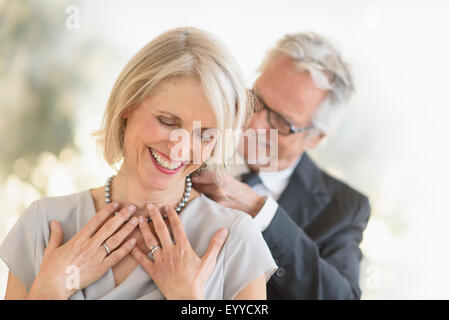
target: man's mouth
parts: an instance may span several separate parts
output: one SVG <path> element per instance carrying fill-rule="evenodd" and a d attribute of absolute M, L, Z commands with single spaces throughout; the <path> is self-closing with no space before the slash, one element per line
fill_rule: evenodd
<path fill-rule="evenodd" d="M 165 155 L 161 153 L 150 147 L 149 146 L 149 151 L 152 159 L 158 169 L 159 169 L 165 173 L 173 174 L 179 171 L 185 164 L 184 162 L 176 161 L 174 161 L 169 158 Z"/>

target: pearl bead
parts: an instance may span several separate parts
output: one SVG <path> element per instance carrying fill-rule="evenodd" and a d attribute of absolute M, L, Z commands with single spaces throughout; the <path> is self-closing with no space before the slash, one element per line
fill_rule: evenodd
<path fill-rule="evenodd" d="M 183 196 L 183 197 L 176 207 L 176 212 L 178 212 L 179 213 L 186 204 L 190 196 L 191 188 L 192 185 L 190 175 L 186 176 L 185 188 Z M 112 202 L 111 195 L 111 185 L 112 181 L 115 176 L 116 175 L 111 175 L 113 176 L 108 177 L 105 186 L 105 202 L 108 204 Z M 147 221 L 151 221 L 151 218 L 147 217 Z M 119 212 L 115 212 L 114 215 L 115 215 Z M 165 216 L 163 216 L 163 218 L 168 218 Z"/>

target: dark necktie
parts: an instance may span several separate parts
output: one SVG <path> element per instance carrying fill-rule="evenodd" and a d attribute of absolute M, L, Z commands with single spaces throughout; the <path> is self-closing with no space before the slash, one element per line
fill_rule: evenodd
<path fill-rule="evenodd" d="M 257 172 L 253 171 L 249 171 L 251 172 L 246 173 L 241 176 L 241 181 L 252 187 L 262 182 Z"/>

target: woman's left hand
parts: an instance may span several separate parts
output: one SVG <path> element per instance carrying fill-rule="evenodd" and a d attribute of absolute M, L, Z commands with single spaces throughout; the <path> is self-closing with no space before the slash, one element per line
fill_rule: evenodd
<path fill-rule="evenodd" d="M 164 210 L 168 218 L 174 237 L 175 244 L 173 242 L 168 229 L 159 210 L 154 205 L 148 204 L 147 209 L 153 222 L 157 238 L 150 229 L 149 223 L 142 217 L 140 218 L 139 227 L 142 233 L 146 246 L 150 249 L 158 245 L 162 248 L 153 251 L 153 262 L 136 246 L 132 251 L 132 255 L 147 272 L 167 299 L 178 299 L 183 300 L 200 299 L 204 299 L 204 291 L 206 283 L 210 276 L 215 266 L 217 257 L 227 237 L 227 229 L 219 229 L 212 238 L 205 254 L 201 259 L 193 250 L 186 235 L 181 221 L 175 210 L 169 206 L 165 206 Z"/>

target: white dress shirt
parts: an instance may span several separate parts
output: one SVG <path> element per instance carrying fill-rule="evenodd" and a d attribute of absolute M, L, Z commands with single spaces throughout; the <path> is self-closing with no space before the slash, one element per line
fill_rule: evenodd
<path fill-rule="evenodd" d="M 291 166 L 283 170 L 271 172 L 260 172 L 259 176 L 262 182 L 252 187 L 253 190 L 266 199 L 264 205 L 254 219 L 261 232 L 265 231 L 271 222 L 277 210 L 278 206 L 277 202 L 285 189 L 286 188 L 293 171 L 301 159 L 301 155 L 296 162 Z M 246 172 L 248 172 L 250 168 L 246 167 Z"/>

